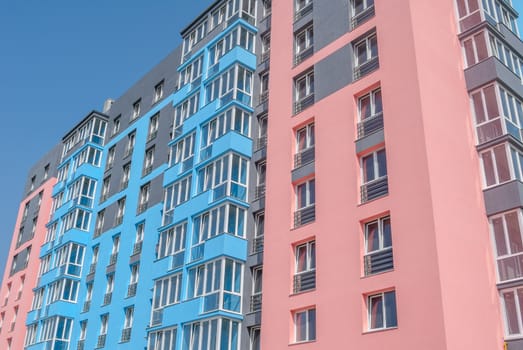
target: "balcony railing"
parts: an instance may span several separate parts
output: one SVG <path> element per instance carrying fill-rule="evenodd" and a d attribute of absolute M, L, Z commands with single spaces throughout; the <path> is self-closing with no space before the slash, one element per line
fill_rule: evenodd
<path fill-rule="evenodd" d="M 141 203 L 138 207 L 138 214 L 142 213 L 147 210 L 148 206 L 148 204 L 146 201 L 145 203 Z"/>
<path fill-rule="evenodd" d="M 374 5 L 368 7 L 360 12 L 354 15 L 351 19 L 351 28 L 353 29 L 360 25 L 375 15 L 375 10 Z"/>
<path fill-rule="evenodd" d="M 261 136 L 257 138 L 255 144 L 255 150 L 259 150 L 266 146 L 267 144 L 267 136 Z"/>
<path fill-rule="evenodd" d="M 137 283 L 133 283 L 128 286 L 127 297 L 132 297 L 136 295 L 137 287 Z"/>
<path fill-rule="evenodd" d="M 101 334 L 103 335 L 99 335 L 98 338 L 96 348 L 103 348 L 105 346 L 106 338 L 106 334 Z"/>
<path fill-rule="evenodd" d="M 262 252 L 264 248 L 264 236 L 262 235 L 263 236 L 256 237 L 253 239 L 252 244 L 252 254 Z"/>
<path fill-rule="evenodd" d="M 296 154 L 295 153 L 294 160 L 294 167 L 295 169 L 312 162 L 315 160 L 315 150 L 314 146 L 303 150 Z"/>
<path fill-rule="evenodd" d="M 147 142 L 151 141 L 152 140 L 157 137 L 158 131 L 156 131 L 158 130 L 154 131 L 148 134 L 147 138 Z"/>
<path fill-rule="evenodd" d="M 250 305 L 250 312 L 253 312 L 260 311 L 262 307 L 262 295 L 263 294 L 259 293 L 251 296 Z"/>
<path fill-rule="evenodd" d="M 314 47 L 312 45 L 298 53 L 296 53 L 294 60 L 294 65 L 298 65 L 299 64 L 303 61 L 309 57 L 313 55 L 314 51 Z"/>
<path fill-rule="evenodd" d="M 130 341 L 131 333 L 131 328 L 124 328 L 122 331 L 121 338 L 120 342 L 128 342 Z"/>
<path fill-rule="evenodd" d="M 118 225 L 122 224 L 123 220 L 123 216 L 117 216 L 115 220 L 115 226 L 119 226 Z"/>
<path fill-rule="evenodd" d="M 109 293 L 105 293 L 103 301 L 103 305 L 107 305 L 111 303 L 112 297 L 112 292 L 107 292 Z"/>
<path fill-rule="evenodd" d="M 118 253 L 113 253 L 110 255 L 109 264 L 110 265 L 112 265 L 116 263 L 118 258 Z"/>
<path fill-rule="evenodd" d="M 294 103 L 294 114 L 300 113 L 302 111 L 308 107 L 314 104 L 315 100 L 314 97 L 314 93 L 312 93 L 307 96 Z"/>
<path fill-rule="evenodd" d="M 88 312 L 90 308 L 91 302 L 90 300 L 86 301 L 85 300 L 83 307 L 82 312 Z"/>
<path fill-rule="evenodd" d="M 379 68 L 379 57 L 375 57 L 361 64 L 354 68 L 354 80 L 357 80 L 371 73 Z"/>
<path fill-rule="evenodd" d="M 87 274 L 90 274 L 95 273 L 96 269 L 97 263 L 91 263 L 89 269 L 89 273 Z"/>
<path fill-rule="evenodd" d="M 133 249 L 132 255 L 136 255 L 141 253 L 143 244 L 143 241 L 139 241 L 134 244 Z"/>
<path fill-rule="evenodd" d="M 310 206 L 297 210 L 294 214 L 294 227 L 298 227 L 305 224 L 312 222 L 315 220 L 315 205 L 310 205 Z"/>
<path fill-rule="evenodd" d="M 94 233 L 94 238 L 96 238 L 100 236 L 102 232 L 102 227 L 96 227 Z"/>
<path fill-rule="evenodd" d="M 364 269 L 365 275 L 369 275 L 378 273 L 386 271 L 393 269 L 393 253 L 392 248 L 389 248 L 369 253 L 364 256 Z"/>
<path fill-rule="evenodd" d="M 365 119 L 358 123 L 358 138 L 362 138 L 368 135 L 384 128 L 383 119 L 383 113 L 381 112 L 370 117 Z"/>
<path fill-rule="evenodd" d="M 317 288 L 316 287 L 316 275 L 315 270 L 311 271 L 304 272 L 294 275 L 293 284 L 293 293 L 297 293 L 313 289 Z"/>
<path fill-rule="evenodd" d="M 387 175 L 377 179 L 369 182 L 361 186 L 361 202 L 363 203 L 368 201 L 388 194 L 388 179 Z"/>
<path fill-rule="evenodd" d="M 76 349 L 79 350 L 84 350 L 85 344 L 85 340 L 80 340 L 77 343 L 77 345 Z"/>
<path fill-rule="evenodd" d="M 270 58 L 270 50 L 271 49 L 267 50 L 261 54 L 260 59 L 260 63 L 262 63 L 269 60 Z"/>
<path fill-rule="evenodd" d="M 145 167 L 143 172 L 143 176 L 145 176 L 151 173 L 153 169 L 153 165 L 148 165 L 150 166 Z"/>
<path fill-rule="evenodd" d="M 294 16 L 294 21 L 296 21 L 305 16 L 313 11 L 313 4 L 311 1 L 310 3 L 297 11 L 296 12 Z"/>
<path fill-rule="evenodd" d="M 265 196 L 266 186 L 265 184 L 261 184 L 257 186 L 256 185 L 255 192 L 255 199 L 259 199 Z"/>

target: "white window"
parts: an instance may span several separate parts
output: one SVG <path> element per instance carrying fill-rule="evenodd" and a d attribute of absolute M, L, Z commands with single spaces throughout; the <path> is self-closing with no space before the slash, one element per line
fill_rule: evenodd
<path fill-rule="evenodd" d="M 294 323 L 295 343 L 302 342 L 314 341 L 316 338 L 316 308 L 304 310 L 302 311 L 298 311 L 294 313 Z"/>
<path fill-rule="evenodd" d="M 378 57 L 378 50 L 377 37 L 375 33 L 373 33 L 362 40 L 354 44 L 355 63 L 355 67 L 359 67 L 368 62 L 369 62 Z"/>
<path fill-rule="evenodd" d="M 158 248 L 158 254 L 157 258 L 160 259 L 172 255 L 177 255 L 184 252 L 185 248 L 186 233 L 187 227 L 187 222 L 172 227 L 167 230 L 160 233 Z"/>
<path fill-rule="evenodd" d="M 301 128 L 296 131 L 296 153 L 299 154 L 305 151 L 309 150 L 315 146 L 315 129 L 314 122 Z M 303 159 L 302 162 L 303 164 Z"/>
<path fill-rule="evenodd" d="M 221 234 L 227 233 L 235 236 L 244 237 L 245 231 L 246 210 L 238 206 L 231 204 L 225 204 L 199 215 L 194 218 L 193 229 L 193 245 L 202 243 L 206 240 Z"/>
<path fill-rule="evenodd" d="M 149 199 L 150 193 L 150 183 L 147 183 L 142 186 L 141 186 L 139 195 L 138 212 L 140 213 L 146 210 L 148 206 Z"/>
<path fill-rule="evenodd" d="M 313 1 L 312 0 L 296 0 L 295 5 L 295 13 L 298 14 L 302 11 L 304 12 L 308 10 L 306 8 L 310 5 L 312 5 Z"/>
<path fill-rule="evenodd" d="M 96 188 L 97 181 L 88 177 L 82 176 L 68 187 L 67 200 L 68 201 L 70 200 L 77 204 L 88 207 L 92 207 L 93 205 Z"/>
<path fill-rule="evenodd" d="M 260 61 L 262 62 L 267 61 L 270 57 L 270 48 L 271 38 L 270 31 L 261 35 L 261 57 Z"/>
<path fill-rule="evenodd" d="M 304 244 L 296 246 L 296 260 L 295 269 L 296 267 L 295 273 L 297 274 L 315 271 L 316 267 L 315 246 L 315 241 L 311 241 Z"/>
<path fill-rule="evenodd" d="M 69 168 L 69 164 L 71 163 L 67 163 L 59 169 L 58 170 L 58 176 L 57 174 L 58 182 L 66 181 L 65 180 L 67 179 Z"/>
<path fill-rule="evenodd" d="M 217 200 L 227 196 L 231 196 L 241 200 L 245 201 L 247 197 L 247 186 L 248 170 L 249 160 L 235 154 L 228 154 L 198 170 L 198 193 L 213 189 L 213 201 Z"/>
<path fill-rule="evenodd" d="M 180 72 L 179 83 L 180 88 L 189 83 L 198 80 L 201 76 L 202 72 L 203 60 L 203 56 L 199 56 L 199 57 L 195 59 L 190 63 Z"/>
<path fill-rule="evenodd" d="M 490 218 L 491 230 L 494 240 L 498 274 L 498 281 L 503 282 L 523 278 L 523 263 L 522 265 L 523 249 L 522 225 L 521 210 L 503 213 Z"/>
<path fill-rule="evenodd" d="M 202 130 L 201 137 L 201 148 L 203 149 L 213 144 L 215 140 L 221 137 L 230 131 L 234 131 L 239 133 L 248 137 L 250 134 L 249 130 L 250 128 L 250 113 L 236 107 L 233 107 L 224 112 L 203 125 L 201 129 Z"/>
<path fill-rule="evenodd" d="M 111 177 L 110 175 L 103 179 L 101 195 L 101 199 L 100 199 L 102 202 L 106 200 L 109 196 Z"/>
<path fill-rule="evenodd" d="M 136 132 L 133 132 L 128 135 L 128 139 L 125 154 L 125 156 L 127 156 L 131 155 L 134 149 L 135 144 L 136 140 Z"/>
<path fill-rule="evenodd" d="M 296 78 L 294 82 L 295 88 L 295 113 L 299 113 L 300 111 L 314 103 L 314 71 L 310 71 L 303 74 Z"/>
<path fill-rule="evenodd" d="M 154 311 L 158 310 L 170 305 L 180 302 L 181 285 L 182 277 L 180 273 L 155 281 L 154 288 L 152 305 L 153 309 L 153 317 L 154 315 Z"/>
<path fill-rule="evenodd" d="M 80 321 L 80 330 L 79 341 L 82 341 L 86 339 L 87 329 L 88 321 L 86 320 L 82 320 L 84 321 Z"/>
<path fill-rule="evenodd" d="M 44 297 L 44 293 L 45 289 L 43 286 L 42 288 L 36 289 L 34 292 L 34 293 L 31 310 L 36 310 L 41 309 Z"/>
<path fill-rule="evenodd" d="M 177 328 L 169 328 L 167 329 L 163 329 L 149 333 L 148 344 L 147 350 L 176 350 Z"/>
<path fill-rule="evenodd" d="M 250 329 L 250 346 L 249 350 L 261 350 L 261 328 L 259 327 L 254 327 Z"/>
<path fill-rule="evenodd" d="M 249 70 L 239 65 L 235 65 L 206 85 L 206 101 L 211 102 L 219 98 L 221 99 L 223 105 L 235 99 L 240 100 L 241 102 L 250 106 L 252 102 L 251 97 L 252 91 L 253 73 Z"/>
<path fill-rule="evenodd" d="M 114 274 L 110 274 L 106 276 L 107 278 L 107 280 L 105 294 L 111 294 L 114 288 Z"/>
<path fill-rule="evenodd" d="M 27 326 L 27 327 L 24 344 L 26 347 L 31 345 L 36 344 L 38 323 L 34 323 Z"/>
<path fill-rule="evenodd" d="M 109 315 L 107 314 L 105 314 L 101 316 L 101 324 L 100 328 L 99 335 L 106 335 L 108 330 L 108 325 Z"/>
<path fill-rule="evenodd" d="M 272 10 L 272 0 L 262 0 L 263 16 L 264 17 L 265 17 L 271 14 Z"/>
<path fill-rule="evenodd" d="M 189 200 L 191 195 L 192 174 L 166 187 L 165 191 L 164 200 L 164 207 L 163 224 L 165 225 L 172 222 L 175 207 Z"/>
<path fill-rule="evenodd" d="M 192 49 L 199 41 L 205 37 L 207 30 L 207 21 L 205 20 L 199 24 L 190 32 L 184 37 L 183 44 L 183 54 L 185 60 L 188 57 Z"/>
<path fill-rule="evenodd" d="M 147 140 L 149 141 L 153 139 L 157 136 L 159 125 L 159 121 L 160 115 L 161 114 L 157 113 L 150 118 L 148 133 Z"/>
<path fill-rule="evenodd" d="M 239 46 L 250 52 L 254 53 L 254 44 L 255 34 L 242 26 L 238 26 L 237 28 L 229 32 L 226 36 L 221 39 L 214 45 L 210 47 L 209 52 L 209 65 L 211 70 L 218 62 L 220 58 L 229 52 L 236 47 Z"/>
<path fill-rule="evenodd" d="M 367 296 L 368 326 L 368 330 L 377 330 L 397 327 L 397 320 L 396 303 L 395 290 L 371 295 Z"/>
<path fill-rule="evenodd" d="M 190 162 L 194 155 L 194 151 L 195 133 L 191 133 L 179 141 L 174 145 L 173 144 L 171 151 L 175 154 L 171 158 L 171 165 L 177 164 L 181 162 Z"/>
<path fill-rule="evenodd" d="M 136 227 L 136 234 L 135 243 L 138 243 L 143 241 L 144 234 L 145 230 L 145 222 L 140 222 Z"/>
<path fill-rule="evenodd" d="M 125 205 L 126 199 L 125 197 L 118 200 L 117 205 L 117 212 L 115 224 L 118 225 L 122 223 L 124 214 L 125 214 Z"/>
<path fill-rule="evenodd" d="M 218 339 L 222 339 L 223 346 L 219 346 L 221 350 L 238 350 L 239 348 L 240 323 L 226 318 L 214 318 L 214 319 L 198 321 L 191 324 L 184 325 L 183 333 L 184 335 L 184 340 L 191 350 L 206 350 L 211 349 L 211 344 L 215 344 Z"/>
<path fill-rule="evenodd" d="M 144 176 L 150 174 L 152 171 L 154 165 L 154 161 L 155 147 L 153 146 L 146 150 L 144 160 L 144 168 L 143 172 Z"/>
<path fill-rule="evenodd" d="M 100 164 L 102 153 L 103 152 L 99 149 L 89 146 L 82 150 L 79 154 L 74 157 L 74 163 L 73 170 L 75 170 L 84 164 L 89 164 L 99 168 Z"/>
<path fill-rule="evenodd" d="M 393 268 L 392 246 L 391 227 L 390 217 L 387 216 L 364 224 L 365 235 L 364 238 L 365 249 L 364 254 L 364 271 L 365 275 L 383 272 Z"/>
<path fill-rule="evenodd" d="M 141 109 L 140 105 L 141 103 L 141 99 L 140 99 L 133 103 L 132 109 L 131 120 L 132 121 L 139 117 L 140 113 L 140 109 Z"/>
<path fill-rule="evenodd" d="M 485 31 L 482 31 L 462 40 L 464 54 L 466 67 L 469 67 L 486 59 L 488 57 L 493 55 L 489 50 L 487 43 L 487 35 Z"/>
<path fill-rule="evenodd" d="M 313 51 L 314 35 L 313 24 L 311 23 L 304 28 L 295 33 L 295 62 L 300 63 L 304 59 L 312 55 Z"/>
<path fill-rule="evenodd" d="M 523 165 L 523 154 L 505 144 L 501 144 L 480 153 L 481 163 L 482 163 L 485 187 L 487 188 L 516 179 L 521 179 L 521 165 Z"/>
<path fill-rule="evenodd" d="M 351 0 L 351 5 L 353 17 L 355 17 L 365 12 L 374 6 L 374 0 Z"/>
<path fill-rule="evenodd" d="M 131 170 L 131 161 L 123 166 L 123 172 L 121 185 L 121 189 L 123 189 L 127 188 L 129 182 Z"/>
<path fill-rule="evenodd" d="M 112 135 L 116 135 L 120 130 L 121 124 L 121 117 L 120 115 L 116 117 L 113 122 L 113 128 Z"/>
<path fill-rule="evenodd" d="M 134 306 L 133 306 L 125 308 L 125 312 L 124 329 L 128 329 L 132 328 L 133 323 L 134 319 Z"/>
<path fill-rule="evenodd" d="M 358 109 L 360 121 L 365 121 L 363 120 L 369 119 L 378 115 L 382 114 L 383 110 L 382 101 L 381 89 L 378 88 L 363 96 L 358 99 Z"/>
<path fill-rule="evenodd" d="M 103 232 L 105 220 L 105 209 L 99 211 L 97 215 L 95 227 L 95 236 L 97 236 L 101 234 Z"/>
<path fill-rule="evenodd" d="M 362 157 L 362 179 L 364 184 L 374 181 L 387 176 L 386 157 L 384 149 L 377 151 L 372 153 L 366 156 Z"/>
<path fill-rule="evenodd" d="M 115 146 L 111 146 L 113 147 L 109 148 L 108 153 L 106 164 L 106 169 L 108 169 L 112 168 L 113 164 L 114 164 L 116 148 Z"/>
<path fill-rule="evenodd" d="M 182 131 L 182 126 L 184 121 L 197 112 L 199 108 L 199 96 L 201 95 L 197 92 L 186 99 L 176 106 L 175 109 L 173 129 L 173 136 L 176 137 L 180 135 Z"/>
<path fill-rule="evenodd" d="M 161 82 L 154 86 L 154 94 L 153 103 L 156 102 L 157 102 L 163 97 L 163 93 L 164 81 L 161 81 Z"/>
<path fill-rule="evenodd" d="M 307 181 L 296 186 L 296 208 L 299 209 L 308 208 L 306 207 L 314 206 L 315 202 L 315 178 Z"/>

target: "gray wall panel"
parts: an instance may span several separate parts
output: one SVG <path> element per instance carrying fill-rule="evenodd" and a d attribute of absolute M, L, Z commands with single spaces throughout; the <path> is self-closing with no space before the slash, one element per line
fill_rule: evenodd
<path fill-rule="evenodd" d="M 315 64 L 314 68 L 315 86 L 315 103 L 344 87 L 352 82 L 352 64 L 351 60 L 352 54 L 352 49 L 351 45 L 346 45 L 321 61 Z"/>

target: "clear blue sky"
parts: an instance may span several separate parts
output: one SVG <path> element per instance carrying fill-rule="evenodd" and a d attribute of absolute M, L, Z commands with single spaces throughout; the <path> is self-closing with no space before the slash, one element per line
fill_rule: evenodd
<path fill-rule="evenodd" d="M 106 97 L 117 98 L 129 87 L 180 43 L 179 31 L 214 0 L 98 0 L 82 1 L 60 0 L 0 0 L 0 112 L 2 136 L 0 140 L 0 241 L 0 280 L 3 274 L 5 261 L 27 172 L 32 165 L 58 142 L 71 127 L 93 109 L 101 110 Z M 519 12 L 523 14 L 523 0 L 512 0 Z M 520 27 L 523 32 L 523 24 L 520 20 Z"/>
<path fill-rule="evenodd" d="M 117 98 L 150 69 L 181 43 L 179 32 L 215 0 L 96 0 L 82 1 L 60 0 L 0 0 L 0 118 L 1 122 L 0 157 L 0 281 L 3 275 L 5 262 L 27 173 L 31 166 L 58 142 L 64 134 L 89 112 L 94 109 L 101 110 L 106 97 Z"/>

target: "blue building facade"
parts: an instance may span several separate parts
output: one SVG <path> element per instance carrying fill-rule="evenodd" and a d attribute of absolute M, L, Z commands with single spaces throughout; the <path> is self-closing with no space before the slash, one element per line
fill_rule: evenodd
<path fill-rule="evenodd" d="M 260 42 L 258 19 L 264 12 L 254 0 L 223 0 L 216 2 L 182 32 L 183 43 L 120 98 L 106 101 L 103 112 L 92 111 L 63 138 L 63 150 L 58 170 L 58 181 L 53 190 L 53 207 L 46 238 L 40 252 L 40 270 L 31 312 L 27 319 L 28 335 L 25 342 L 27 349 L 244 349 L 254 336 L 259 336 L 260 310 L 260 296 L 253 297 L 252 265 L 261 265 L 263 222 L 255 218 L 263 208 L 263 190 L 264 172 L 258 176 L 256 160 L 264 162 L 264 135 L 267 117 L 257 118 L 267 112 L 260 98 L 259 56 Z"/>

